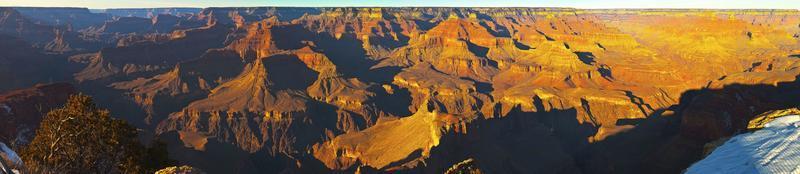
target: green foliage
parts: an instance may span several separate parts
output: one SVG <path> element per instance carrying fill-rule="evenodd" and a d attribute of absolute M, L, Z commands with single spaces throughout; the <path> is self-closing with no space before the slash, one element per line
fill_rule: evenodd
<path fill-rule="evenodd" d="M 89 96 L 78 94 L 70 97 L 64 107 L 52 110 L 44 117 L 33 141 L 22 151 L 22 158 L 29 171 L 33 173 L 151 173 L 170 162 L 166 157 L 166 150 L 162 144 L 156 144 L 151 148 L 147 148 L 140 144 L 137 138 L 137 130 L 122 120 L 115 119 L 110 117 L 108 110 L 97 107 Z"/>

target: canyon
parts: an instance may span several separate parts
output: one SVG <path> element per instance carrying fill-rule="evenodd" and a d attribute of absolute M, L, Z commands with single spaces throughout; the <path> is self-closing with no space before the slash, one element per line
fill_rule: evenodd
<path fill-rule="evenodd" d="M 81 92 L 93 96 L 99 104 L 139 128 L 145 140 L 157 139 L 168 143 L 171 158 L 210 173 L 385 173 L 442 173 L 466 167 L 488 173 L 679 173 L 703 157 L 703 145 L 747 130 L 750 120 L 767 111 L 796 107 L 800 91 L 800 10 L 496 8 L 403 7 L 399 8 L 342 7 L 338 8 L 261 7 L 114 9 L 0 7 L 0 91 L 0 114 L 0 118 L 16 118 L 25 123 L 1 122 L 4 132 L 28 131 L 42 115 L 25 103 L 38 101 L 50 107 L 72 93 Z"/>

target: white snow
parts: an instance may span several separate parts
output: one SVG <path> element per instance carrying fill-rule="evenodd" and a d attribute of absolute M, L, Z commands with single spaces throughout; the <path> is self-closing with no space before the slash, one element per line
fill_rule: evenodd
<path fill-rule="evenodd" d="M 0 108 L 3 108 L 7 114 L 10 114 L 8 115 L 12 114 L 12 108 L 5 104 L 0 103 Z"/>
<path fill-rule="evenodd" d="M 15 167 L 19 167 L 23 166 L 23 163 L 19 156 L 12 150 L 5 145 L 4 143 L 0 142 L 0 160 L 4 160 L 3 164 L 8 165 L 10 166 L 6 166 L 0 165 L 0 173 L 2 173 L 2 171 L 9 171 L 14 174 L 18 174 L 21 173 L 17 170 L 13 168 Z M 6 163 L 6 162 L 10 162 L 11 163 Z"/>
<path fill-rule="evenodd" d="M 22 164 L 22 161 L 20 157 L 12 150 L 4 144 L 5 143 L 0 142 L 0 152 L 3 158 L 4 158 L 10 161 L 13 165 L 17 165 Z"/>
<path fill-rule="evenodd" d="M 766 124 L 765 123 L 765 127 L 782 127 L 789 126 L 793 124 L 800 124 L 800 115 L 787 115 L 789 116 L 784 116 L 777 118 L 770 122 Z"/>
<path fill-rule="evenodd" d="M 765 128 L 754 132 L 738 135 L 730 139 L 723 145 L 714 150 L 709 156 L 687 168 L 686 174 L 711 174 L 746 173 L 789 173 L 796 174 L 800 173 L 800 116 L 796 115 L 791 115 L 778 118 L 765 125 Z"/>

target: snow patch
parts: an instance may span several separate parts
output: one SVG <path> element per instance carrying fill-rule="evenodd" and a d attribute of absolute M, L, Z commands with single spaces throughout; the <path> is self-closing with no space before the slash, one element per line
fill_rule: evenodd
<path fill-rule="evenodd" d="M 0 142 L 0 160 L 6 160 L 6 162 L 10 162 L 9 166 L 4 166 L 0 165 L 0 167 L 4 168 L 1 170 L 5 170 L 7 171 L 12 169 L 6 169 L 5 167 L 9 167 L 13 168 L 13 166 L 20 166 L 24 165 L 20 157 L 12 150 L 7 146 L 4 143 Z"/>
<path fill-rule="evenodd" d="M 730 139 L 723 145 L 714 150 L 709 156 L 688 168 L 686 174 L 747 173 L 800 173 L 800 116 L 796 115 L 791 115 L 778 118 L 766 124 L 765 128 L 751 133 L 740 134 Z"/>
<path fill-rule="evenodd" d="M 12 114 L 12 108 L 9 106 L 3 103 L 0 103 L 0 108 L 4 109 L 7 114 L 10 115 Z"/>
<path fill-rule="evenodd" d="M 796 124 L 800 124 L 800 115 L 787 115 L 789 116 L 784 116 L 777 118 L 770 122 L 764 125 L 768 128 L 771 127 L 781 127 L 790 126 Z"/>

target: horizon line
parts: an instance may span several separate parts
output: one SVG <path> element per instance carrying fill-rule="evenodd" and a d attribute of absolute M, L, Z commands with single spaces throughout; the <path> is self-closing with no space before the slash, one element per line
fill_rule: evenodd
<path fill-rule="evenodd" d="M 301 8 L 552 8 L 575 9 L 600 10 L 657 10 L 661 9 L 666 10 L 793 10 L 800 11 L 798 8 L 687 8 L 659 7 L 655 8 L 649 7 L 635 8 L 583 8 L 559 6 L 216 6 L 200 7 L 178 6 L 148 7 L 134 7 L 112 8 L 96 8 L 72 6 L 0 6 L 0 7 L 19 8 L 77 8 L 95 10 L 122 9 L 149 9 L 192 8 L 196 9 L 217 8 L 258 8 L 262 7 Z"/>

